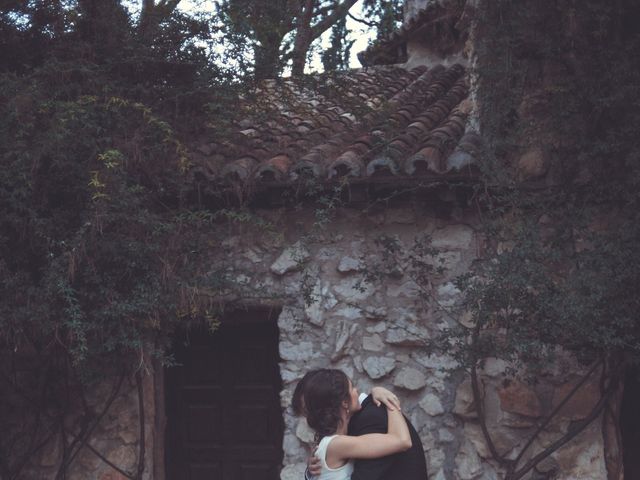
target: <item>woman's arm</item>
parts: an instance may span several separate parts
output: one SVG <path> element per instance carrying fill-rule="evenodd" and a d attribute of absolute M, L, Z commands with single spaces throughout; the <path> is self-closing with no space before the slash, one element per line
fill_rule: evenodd
<path fill-rule="evenodd" d="M 332 469 L 341 466 L 347 459 L 368 459 L 381 457 L 408 450 L 412 445 L 410 434 L 406 422 L 400 410 L 391 410 L 387 409 L 387 434 L 378 433 L 355 436 L 339 435 L 330 442 L 327 451 L 327 463 Z"/>
<path fill-rule="evenodd" d="M 399 400 L 397 396 L 389 390 L 383 387 L 377 386 L 373 386 L 370 393 L 376 406 L 380 406 L 382 403 L 386 406 L 388 410 L 399 410 L 401 409 Z"/>

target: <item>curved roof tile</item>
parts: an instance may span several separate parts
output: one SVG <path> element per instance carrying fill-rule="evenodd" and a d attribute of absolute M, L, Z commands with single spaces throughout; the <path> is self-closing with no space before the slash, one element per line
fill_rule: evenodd
<path fill-rule="evenodd" d="M 449 172 L 466 171 L 475 164 L 480 147 L 479 137 L 469 129 L 467 118 L 469 110 L 468 89 L 464 68 L 458 64 L 448 67 L 438 65 L 430 69 L 419 67 L 409 71 L 399 67 L 377 67 L 331 75 L 325 74 L 306 78 L 311 82 L 266 82 L 257 96 L 260 100 L 251 106 L 251 114 L 242 120 L 226 139 L 205 140 L 193 157 L 193 178 L 215 183 L 262 184 L 294 182 L 302 178 L 313 177 L 324 183 L 346 176 L 364 181 L 371 177 L 415 177 L 421 175 L 444 175 Z"/>

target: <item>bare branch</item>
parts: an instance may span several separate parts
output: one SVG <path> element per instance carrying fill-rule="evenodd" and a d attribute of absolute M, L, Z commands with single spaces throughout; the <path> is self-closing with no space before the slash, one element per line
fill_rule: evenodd
<path fill-rule="evenodd" d="M 530 437 L 528 441 L 513 462 L 513 466 L 515 467 L 526 451 L 531 445 L 533 442 L 546 427 L 557 413 L 561 410 L 574 395 L 586 382 L 599 366 L 603 363 L 602 359 L 596 360 L 589 370 L 583 377 L 571 390 L 538 427 L 534 433 Z"/>
<path fill-rule="evenodd" d="M 511 464 L 503 456 L 499 454 L 488 429 L 484 412 L 484 406 L 478 383 L 478 380 L 476 363 L 475 362 L 471 368 L 471 382 L 475 408 L 476 408 L 480 425 L 485 440 L 493 458 L 499 463 L 503 465 Z"/>
<path fill-rule="evenodd" d="M 139 454 L 137 470 L 136 479 L 141 480 L 145 467 L 144 463 L 145 461 L 145 420 L 144 397 L 142 377 L 142 374 L 139 368 L 135 375 L 138 398 L 139 431 Z"/>
<path fill-rule="evenodd" d="M 615 389 L 610 387 L 602 396 L 599 401 L 594 407 L 588 416 L 579 422 L 574 423 L 565 434 L 527 462 L 523 467 L 512 474 L 507 476 L 505 480 L 519 480 L 531 470 L 542 460 L 550 455 L 581 433 L 588 425 L 600 415 L 612 393 Z"/>
<path fill-rule="evenodd" d="M 358 0 L 345 0 L 344 2 L 337 6 L 333 12 L 311 28 L 311 36 L 313 39 L 317 38 L 329 28 L 338 20 L 342 17 L 344 17 L 350 9 Z"/>
<path fill-rule="evenodd" d="M 106 464 L 112 468 L 125 477 L 131 480 L 135 480 L 135 477 L 129 474 L 119 467 L 110 461 L 103 455 L 98 451 L 87 441 L 84 446 L 91 451 L 95 455 Z"/>
<path fill-rule="evenodd" d="M 125 377 L 124 370 L 115 384 L 109 396 L 102 409 L 91 425 L 86 428 L 86 430 L 80 438 L 81 442 L 80 446 L 70 455 L 65 468 L 69 466 L 82 448 L 87 442 L 91 434 L 106 414 L 117 397 L 118 393 L 119 393 Z"/>
<path fill-rule="evenodd" d="M 356 17 L 349 12 L 347 12 L 347 16 L 353 20 L 366 26 L 370 28 L 374 28 L 378 26 L 379 25 L 375 22 L 370 22 L 365 20 L 361 18 Z"/>

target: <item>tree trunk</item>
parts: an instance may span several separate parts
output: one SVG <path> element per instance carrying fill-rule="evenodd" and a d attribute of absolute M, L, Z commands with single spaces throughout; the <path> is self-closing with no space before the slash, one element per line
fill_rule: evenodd
<path fill-rule="evenodd" d="M 316 24 L 312 25 L 312 21 L 314 16 L 314 11 L 317 6 L 316 0 L 305 0 L 304 8 L 298 17 L 296 25 L 296 34 L 292 56 L 292 76 L 299 76 L 303 74 L 308 51 L 313 41 L 318 38 L 327 30 L 333 26 L 337 21 L 346 16 L 349 10 L 358 0 L 345 0 L 341 3 L 336 2 L 335 6 L 331 9 L 331 13 L 318 20 Z"/>
<path fill-rule="evenodd" d="M 305 0 L 304 6 L 299 17 L 296 26 L 296 33 L 292 58 L 292 76 L 300 76 L 304 74 L 304 69 L 306 62 L 307 53 L 313 40 L 312 35 L 311 22 L 315 5 L 314 0 Z"/>
<path fill-rule="evenodd" d="M 160 0 L 156 5 L 155 0 L 142 0 L 141 11 L 138 26 L 138 34 L 143 43 L 148 44 L 152 42 L 156 35 L 159 27 L 161 23 L 165 18 L 170 16 L 179 4 L 181 0 Z"/>
<path fill-rule="evenodd" d="M 254 51 L 255 57 L 255 79 L 272 79 L 278 77 L 280 73 L 281 67 L 279 55 L 279 44 L 277 45 L 257 46 Z"/>

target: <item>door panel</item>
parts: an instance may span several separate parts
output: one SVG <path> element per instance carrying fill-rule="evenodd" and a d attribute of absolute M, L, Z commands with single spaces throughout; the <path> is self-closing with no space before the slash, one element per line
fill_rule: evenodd
<path fill-rule="evenodd" d="M 220 328 L 213 334 L 205 330 L 191 332 L 176 337 L 174 353 L 178 366 L 167 368 L 165 376 L 166 406 L 167 410 L 166 459 L 167 480 L 278 480 L 282 459 L 283 422 L 279 399 L 281 384 L 278 367 L 278 333 L 275 317 L 266 318 L 257 316 L 234 321 L 233 317 L 223 322 Z"/>

